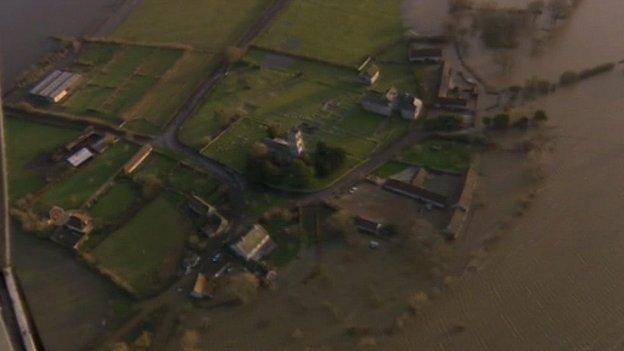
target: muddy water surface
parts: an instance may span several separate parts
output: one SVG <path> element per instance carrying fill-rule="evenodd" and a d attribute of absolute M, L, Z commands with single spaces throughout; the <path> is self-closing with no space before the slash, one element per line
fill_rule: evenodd
<path fill-rule="evenodd" d="M 43 55 L 54 47 L 54 43 L 49 36 L 80 36 L 91 32 L 102 23 L 121 0 L 1 0 L 0 5 L 0 57 L 3 86 L 10 86 L 19 73 L 37 62 Z"/>
<path fill-rule="evenodd" d="M 388 339 L 384 345 L 387 350 L 617 350 L 624 349 L 624 308 L 621 303 L 624 298 L 624 266 L 620 263 L 624 253 L 623 218 L 621 214 L 624 203 L 624 162 L 622 158 L 624 151 L 624 77 L 620 64 L 614 72 L 588 80 L 572 88 L 559 90 L 554 94 L 535 103 L 535 107 L 545 108 L 550 114 L 555 148 L 546 158 L 546 178 L 531 208 L 511 226 L 502 230 L 503 238 L 476 272 L 466 274 L 453 292 L 438 301 L 398 337 Z M 502 82 L 521 82 L 535 75 L 553 79 L 564 69 L 581 69 L 607 61 L 618 61 L 624 56 L 623 25 L 624 4 L 620 1 L 595 1 L 585 0 L 567 24 L 558 29 L 549 46 L 538 56 L 520 56 L 509 75 L 501 76 L 484 61 L 477 67 L 487 79 Z M 483 226 L 475 222 L 467 236 L 479 236 L 486 232 L 502 231 L 500 226 Z M 493 199 L 510 194 L 490 195 L 490 199 L 484 199 L 484 207 L 500 205 L 500 199 Z M 475 63 L 482 58 L 476 51 Z"/>

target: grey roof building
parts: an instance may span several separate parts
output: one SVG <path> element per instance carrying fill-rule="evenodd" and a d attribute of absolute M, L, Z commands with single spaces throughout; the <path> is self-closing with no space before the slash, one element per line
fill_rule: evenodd
<path fill-rule="evenodd" d="M 29 91 L 31 95 L 41 98 L 50 103 L 58 103 L 71 93 L 74 88 L 79 84 L 82 78 L 80 74 L 66 71 L 55 70 Z"/>

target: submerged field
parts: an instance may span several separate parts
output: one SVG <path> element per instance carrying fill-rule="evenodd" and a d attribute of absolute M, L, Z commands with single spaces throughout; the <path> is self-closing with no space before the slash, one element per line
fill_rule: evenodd
<path fill-rule="evenodd" d="M 270 4 L 271 0 L 238 0 L 234 1 L 220 0 L 187 0 L 182 2 L 171 0 L 144 0 L 123 24 L 115 31 L 113 38 L 134 41 L 187 44 L 198 47 L 219 50 L 228 45 L 233 45 L 245 32 L 265 7 Z"/>
<path fill-rule="evenodd" d="M 292 2 L 288 9 L 258 41 L 259 45 L 298 54 L 344 64 L 356 64 L 367 55 L 371 55 L 384 46 L 401 39 L 404 31 L 400 11 L 400 7 L 403 1 L 395 0 L 348 0 L 334 1 L 301 0 Z"/>

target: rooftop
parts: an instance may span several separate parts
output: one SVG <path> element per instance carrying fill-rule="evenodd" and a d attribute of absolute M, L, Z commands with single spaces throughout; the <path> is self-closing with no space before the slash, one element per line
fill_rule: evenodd
<path fill-rule="evenodd" d="M 72 166 L 77 167 L 78 167 L 93 157 L 94 155 L 90 150 L 86 148 L 83 148 L 78 151 L 69 157 L 68 156 L 67 160 Z"/>

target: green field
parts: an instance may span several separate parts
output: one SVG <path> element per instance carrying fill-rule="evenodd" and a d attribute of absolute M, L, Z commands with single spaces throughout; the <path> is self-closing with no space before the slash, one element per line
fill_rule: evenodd
<path fill-rule="evenodd" d="M 272 0 L 238 0 L 234 1 L 222 0 L 187 0 L 183 1 L 171 0 L 143 0 L 112 36 L 117 39 L 146 42 L 171 43 L 182 43 L 204 48 L 219 50 L 225 46 L 234 44 L 261 14 L 263 9 L 270 4 Z"/>
<path fill-rule="evenodd" d="M 145 95 L 142 99 L 124 114 L 124 118 L 129 121 L 125 128 L 140 131 L 154 132 L 159 130 L 169 122 L 177 110 L 189 97 L 199 85 L 204 78 L 208 76 L 218 63 L 214 56 L 206 54 L 185 52 L 176 63 Z"/>
<path fill-rule="evenodd" d="M 173 203 L 163 197 L 159 197 L 146 206 L 129 222 L 119 230 L 111 234 L 99 245 L 92 252 L 98 265 L 113 272 L 126 281 L 140 296 L 144 296 L 155 293 L 169 281 L 178 267 L 187 238 L 192 232 L 192 227 L 190 223 L 179 211 Z"/>
<path fill-rule="evenodd" d="M 125 46 L 102 43 L 86 43 L 80 52 L 75 62 L 70 66 L 71 70 L 81 72 L 86 78 L 85 85 L 62 104 L 72 113 L 78 115 L 88 115 L 104 119 L 114 123 L 120 123 L 124 120 L 129 118 L 128 111 L 142 99 L 174 66 L 183 55 L 181 50 L 174 50 L 136 46 Z"/>
<path fill-rule="evenodd" d="M 311 149 L 320 141 L 344 147 L 348 154 L 349 161 L 345 171 L 364 159 L 389 137 L 394 139 L 407 131 L 409 123 L 397 118 L 387 119 L 365 111 L 360 106 L 360 97 L 367 88 L 355 82 L 356 73 L 352 70 L 320 65 L 315 63 L 278 56 L 255 50 L 246 57 L 246 66 L 234 71 L 215 91 L 212 99 L 203 105 L 198 112 L 183 126 L 180 135 L 184 142 L 202 151 L 207 155 L 240 171 L 244 171 L 248 152 L 252 144 L 265 138 L 267 126 L 274 126 L 283 132 L 295 126 L 306 125 L 305 140 Z"/>
<path fill-rule="evenodd" d="M 140 194 L 134 184 L 128 181 L 123 181 L 116 184 L 104 195 L 89 209 L 89 213 L 105 225 L 110 224 L 114 224 L 125 218 L 132 209 L 140 204 Z"/>
<path fill-rule="evenodd" d="M 287 10 L 268 30 L 258 41 L 259 45 L 339 63 L 356 65 L 365 56 L 374 53 L 381 47 L 401 39 L 404 31 L 400 10 L 401 0 L 348 0 L 332 1 L 310 0 L 297 0 L 292 3 Z"/>
<path fill-rule="evenodd" d="M 462 173 L 470 166 L 471 158 L 471 151 L 469 146 L 461 143 L 452 141 L 431 139 L 426 141 L 407 150 L 400 156 L 400 160 L 415 165 L 423 166 L 430 169 L 454 173 Z"/>
<path fill-rule="evenodd" d="M 48 208 L 55 205 L 68 209 L 78 208 L 84 204 L 95 191 L 111 176 L 121 169 L 121 168 L 132 156 L 138 150 L 138 146 L 125 142 L 119 142 L 101 155 L 96 155 L 95 159 L 81 166 L 72 176 L 53 186 L 40 197 L 39 204 L 44 208 Z"/>
<path fill-rule="evenodd" d="M 46 183 L 45 178 L 48 172 L 38 166 L 37 158 L 42 158 L 47 161 L 54 149 L 70 141 L 80 133 L 76 130 L 60 128 L 13 118 L 5 118 L 6 125 L 7 147 L 10 189 L 10 199 L 14 201 L 26 195 L 31 194 L 44 187 Z"/>

